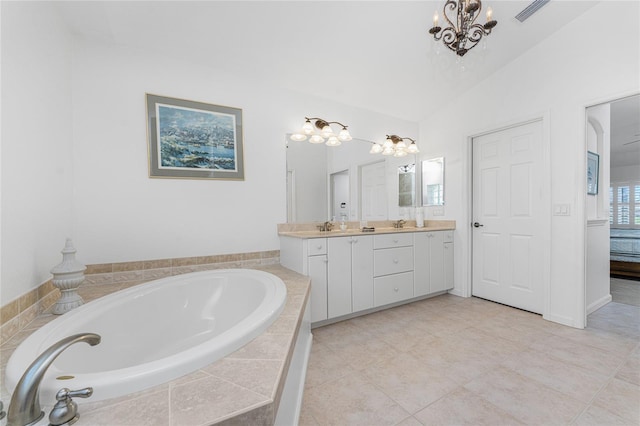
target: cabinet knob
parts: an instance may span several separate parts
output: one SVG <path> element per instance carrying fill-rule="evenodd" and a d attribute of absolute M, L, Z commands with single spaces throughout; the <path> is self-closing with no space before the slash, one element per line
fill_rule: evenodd
<path fill-rule="evenodd" d="M 322 245 L 318 245 L 317 248 L 317 250 L 321 250 L 323 246 Z"/>
<path fill-rule="evenodd" d="M 397 259 L 393 259 L 393 263 L 396 264 L 400 261 Z"/>
<path fill-rule="evenodd" d="M 399 290 L 398 286 L 397 288 L 396 286 L 394 289 L 394 292 L 398 292 Z"/>
<path fill-rule="evenodd" d="M 393 239 L 394 244 L 395 243 L 398 243 L 398 239 Z"/>

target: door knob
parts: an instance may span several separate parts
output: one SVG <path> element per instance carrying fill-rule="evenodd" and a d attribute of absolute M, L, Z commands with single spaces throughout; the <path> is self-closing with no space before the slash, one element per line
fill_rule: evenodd
<path fill-rule="evenodd" d="M 481 227 L 485 226 L 484 225 L 477 222 L 474 222 L 473 225 L 475 228 Z"/>

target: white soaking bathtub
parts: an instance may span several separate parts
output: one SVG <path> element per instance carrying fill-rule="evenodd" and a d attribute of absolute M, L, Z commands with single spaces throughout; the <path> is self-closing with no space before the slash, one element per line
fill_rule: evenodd
<path fill-rule="evenodd" d="M 62 388 L 79 389 L 91 386 L 95 392 L 86 402 L 94 402 L 135 392 L 172 380 L 203 367 L 235 351 L 262 333 L 279 315 L 285 304 L 286 288 L 281 279 L 267 272 L 243 269 L 227 269 L 192 273 L 164 278 L 119 291 L 86 304 L 55 319 L 32 334 L 13 352 L 6 369 L 6 382 L 8 390 L 12 391 L 26 369 L 44 350 L 64 337 L 79 333 L 96 333 L 102 337 L 100 345 L 90 346 L 83 342 L 72 345 L 53 362 L 40 386 L 40 401 L 44 404 L 55 402 L 55 393 Z"/>

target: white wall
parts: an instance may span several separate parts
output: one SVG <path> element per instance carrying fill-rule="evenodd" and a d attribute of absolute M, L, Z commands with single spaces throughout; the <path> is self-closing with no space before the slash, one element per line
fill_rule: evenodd
<path fill-rule="evenodd" d="M 640 163 L 633 166 L 620 166 L 611 168 L 611 182 L 619 182 L 640 181 Z"/>
<path fill-rule="evenodd" d="M 420 123 L 420 146 L 423 158 L 445 155 L 445 218 L 457 220 L 458 228 L 455 234 L 455 292 L 465 294 L 470 284 L 470 228 L 471 218 L 469 209 L 470 185 L 469 137 L 507 125 L 539 117 L 546 117 L 546 136 L 550 145 L 551 173 L 551 204 L 569 204 L 571 216 L 551 216 L 551 206 L 547 206 L 551 223 L 549 247 L 550 263 L 541 266 L 551 280 L 544 317 L 581 328 L 584 321 L 585 249 L 586 214 L 585 209 L 585 107 L 639 91 L 640 60 L 639 53 L 638 2 L 602 2 L 597 5 L 463 95 L 454 99 L 437 114 Z"/>
<path fill-rule="evenodd" d="M 169 60 L 165 56 L 78 39 L 74 48 L 73 115 L 75 181 L 74 236 L 88 263 L 98 263 L 279 249 L 276 224 L 286 221 L 285 134 L 298 130 L 305 116 L 318 116 L 347 123 L 353 135 L 384 134 L 389 128 L 408 127 L 408 122 L 347 106 L 279 90 L 256 81 L 246 81 L 220 71 Z M 148 179 L 147 148 L 145 127 L 145 92 L 242 108 L 244 125 L 245 181 L 227 181 Z M 416 130 L 417 123 L 410 124 Z"/>
<path fill-rule="evenodd" d="M 71 236 L 72 192 L 71 75 L 71 41 L 65 25 L 60 19 L 55 8 L 45 2 L 2 2 L 2 50 L 2 126 L 1 249 L 0 303 L 4 305 L 48 279 L 50 269 L 63 260 L 60 251 L 65 243 L 65 237 Z"/>

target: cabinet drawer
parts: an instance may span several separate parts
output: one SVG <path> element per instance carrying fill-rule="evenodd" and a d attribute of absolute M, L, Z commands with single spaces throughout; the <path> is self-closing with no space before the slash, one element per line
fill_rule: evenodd
<path fill-rule="evenodd" d="M 327 254 L 327 238 L 314 238 L 308 240 L 308 255 L 311 256 L 318 255 Z"/>
<path fill-rule="evenodd" d="M 403 247 L 384 249 L 374 250 L 374 276 L 378 276 L 394 274 L 404 272 L 412 271 L 414 266 L 413 263 L 413 246 L 409 247 Z"/>
<path fill-rule="evenodd" d="M 413 297 L 413 272 L 406 272 L 403 273 L 374 278 L 374 305 L 377 307 L 404 300 L 409 299 Z"/>
<path fill-rule="evenodd" d="M 390 234 L 374 235 L 374 249 L 380 249 L 397 247 L 408 246 L 413 246 L 413 233 L 398 233 L 396 234 Z"/>

